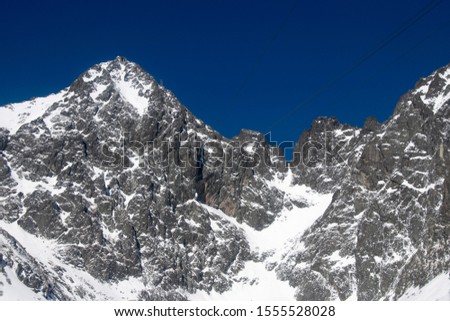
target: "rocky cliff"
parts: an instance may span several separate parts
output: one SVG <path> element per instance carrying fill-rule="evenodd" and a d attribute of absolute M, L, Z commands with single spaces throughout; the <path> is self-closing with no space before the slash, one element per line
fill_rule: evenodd
<path fill-rule="evenodd" d="M 138 65 L 118 56 L 115 60 L 93 66 L 62 91 L 48 97 L 0 107 L 0 261 L 5 292 L 21 287 L 28 289 L 31 298 L 64 300 L 95 299 L 135 299 L 154 300 L 195 298 L 195 293 L 231 293 L 237 283 L 255 287 L 264 280 L 248 272 L 249 266 L 256 265 L 292 291 L 292 298 L 303 300 L 358 299 L 362 300 L 397 299 L 412 287 L 422 286 L 448 268 L 450 220 L 449 136 L 450 128 L 450 66 L 445 67 L 418 82 L 417 86 L 401 98 L 391 118 L 381 124 L 370 117 L 362 129 L 344 125 L 334 118 L 319 118 L 298 138 L 293 163 L 286 163 L 280 150 L 266 141 L 261 133 L 243 129 L 235 138 L 227 139 L 197 118 Z M 275 226 L 285 226 L 286 238 L 271 245 L 270 238 L 279 239 L 284 232 Z"/>

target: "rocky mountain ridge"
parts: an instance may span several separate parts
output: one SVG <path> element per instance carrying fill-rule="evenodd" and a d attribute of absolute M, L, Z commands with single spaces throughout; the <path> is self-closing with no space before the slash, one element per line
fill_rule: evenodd
<path fill-rule="evenodd" d="M 362 300 L 399 299 L 411 288 L 422 286 L 448 269 L 450 220 L 449 131 L 450 65 L 437 70 L 400 99 L 391 118 L 381 124 L 369 118 L 362 129 L 340 124 L 335 118 L 319 118 L 300 137 L 295 147 L 294 162 L 287 164 L 278 148 L 266 141 L 261 133 L 246 130 L 229 140 L 197 118 L 168 91 L 138 65 L 118 57 L 114 60 L 93 66 L 62 91 L 48 97 L 0 107 L 0 203 L 0 276 L 6 292 L 25 286 L 31 299 L 79 300 L 106 299 L 181 300 L 195 298 L 196 292 L 207 295 L 232 293 L 239 286 L 250 288 L 264 283 L 263 274 L 274 278 L 292 299 L 306 300 L 357 299 Z M 277 225 L 291 233 L 277 243 L 275 239 L 284 232 Z M 257 264 L 260 275 L 249 269 Z M 297 226 L 289 229 L 291 219 Z"/>

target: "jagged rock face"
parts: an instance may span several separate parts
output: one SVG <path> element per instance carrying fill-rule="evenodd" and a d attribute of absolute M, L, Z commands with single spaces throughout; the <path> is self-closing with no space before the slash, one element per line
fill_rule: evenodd
<path fill-rule="evenodd" d="M 179 298 L 173 291 L 180 288 L 192 291 L 199 289 L 223 291 L 230 286 L 229 277 L 239 270 L 243 261 L 249 257 L 248 244 L 240 231 L 222 222 L 223 230 L 214 230 L 211 226 L 213 218 L 195 203 L 187 206 L 188 201 L 209 199 L 229 181 L 218 174 L 220 168 L 207 169 L 200 157 L 205 143 L 227 144 L 226 140 L 192 115 L 171 93 L 160 86 L 136 64 L 119 58 L 113 61 L 94 66 L 82 75 L 69 87 L 58 94 L 58 99 L 39 117 L 9 135 L 3 132 L 0 140 L 3 152 L 0 161 L 2 181 L 2 205 L 0 216 L 6 223 L 14 222 L 31 234 L 53 240 L 66 245 L 61 253 L 64 261 L 83 269 L 99 280 L 108 281 L 121 280 L 131 276 L 149 278 L 148 283 L 170 295 L 166 298 Z M 236 182 L 230 180 L 229 190 L 250 183 L 256 178 L 238 170 L 234 175 Z M 255 225 L 267 223 L 264 219 L 246 219 L 242 213 L 246 209 L 242 206 L 237 208 L 223 208 L 230 214 Z M 222 203 L 226 203 L 234 193 L 220 193 Z M 247 183 L 243 183 L 241 176 L 246 176 Z M 65 295 L 57 298 L 69 298 L 70 294 Z"/>
<path fill-rule="evenodd" d="M 337 187 L 333 201 L 322 217 L 318 219 L 298 241 L 301 249 L 289 252 L 278 268 L 279 275 L 298 288 L 297 299 L 316 299 L 320 300 L 339 299 L 344 300 L 355 294 L 358 300 L 398 299 L 410 286 L 422 286 L 434 276 L 447 269 L 450 208 L 448 203 L 450 110 L 449 106 L 450 78 L 450 69 L 446 66 L 419 82 L 415 89 L 403 96 L 398 103 L 393 116 L 381 126 L 370 120 L 355 139 L 357 143 L 351 148 L 358 156 L 350 156 L 349 167 L 334 176 L 333 182 Z M 322 181 L 325 175 L 319 170 L 316 186 L 320 188 L 327 185 Z"/>
<path fill-rule="evenodd" d="M 297 237 L 279 262 L 271 262 L 270 267 L 297 289 L 296 298 L 302 300 L 346 299 L 351 296 L 362 300 L 397 299 L 409 287 L 423 284 L 444 270 L 449 248 L 446 244 L 450 228 L 449 129 L 450 68 L 443 68 L 422 81 L 399 101 L 393 116 L 382 125 L 370 117 L 362 129 L 341 124 L 335 118 L 319 118 L 299 139 L 295 147 L 296 157 L 289 170 L 279 150 L 267 142 L 261 133 L 245 129 L 231 139 L 225 138 L 191 114 L 177 99 L 137 65 L 119 57 L 112 61 L 96 65 L 84 73 L 68 87 L 57 94 L 3 107 L 2 113 L 12 120 L 0 123 L 0 264 L 18 276 L 21 282 L 46 298 L 59 300 L 129 298 L 148 300 L 181 300 L 198 290 L 223 292 L 229 289 L 248 260 L 261 260 L 261 256 L 254 253 L 239 223 L 244 223 L 259 231 L 267 228 L 288 208 L 307 208 L 310 204 L 300 195 L 289 195 L 273 182 L 290 176 L 294 185 L 305 184 L 320 193 L 334 193 L 332 204 L 303 234 Z M 117 293 L 120 286 L 133 288 L 131 292 L 120 297 L 103 293 Z M 49 252 L 41 258 L 33 246 L 33 241 Z M 236 220 L 238 226 L 217 213 L 216 208 Z M 30 235 L 19 242 L 13 235 Z M 107 287 L 101 295 L 92 289 Z"/>
<path fill-rule="evenodd" d="M 361 129 L 342 124 L 335 118 L 320 117 L 313 122 L 311 129 L 307 130 L 301 135 L 294 148 L 294 159 L 290 166 L 296 175 L 296 183 L 308 185 L 321 192 L 333 192 L 339 188 L 339 184 L 348 174 L 351 168 L 360 156 L 361 151 L 358 147 L 365 143 L 366 136 L 361 135 Z"/>

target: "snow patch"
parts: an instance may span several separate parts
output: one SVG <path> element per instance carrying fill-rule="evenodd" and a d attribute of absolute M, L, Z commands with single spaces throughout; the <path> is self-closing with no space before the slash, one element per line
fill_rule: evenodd
<path fill-rule="evenodd" d="M 144 115 L 146 111 L 149 104 L 148 100 L 144 97 L 139 94 L 139 89 L 134 87 L 128 82 L 122 80 L 116 83 L 118 89 L 122 99 L 128 102 L 136 109 L 140 116 Z"/>
<path fill-rule="evenodd" d="M 418 287 L 412 287 L 407 290 L 399 299 L 399 301 L 450 301 L 450 277 L 444 273 L 437 276 L 432 280 L 424 286 L 420 288 Z"/>
<path fill-rule="evenodd" d="M 108 88 L 108 85 L 98 84 L 96 84 L 95 87 L 94 91 L 90 93 L 91 98 L 95 101 L 96 101 L 101 94 Z"/>
<path fill-rule="evenodd" d="M 268 271 L 261 262 L 248 261 L 245 266 L 245 267 L 238 275 L 231 289 L 223 293 L 212 292 L 208 294 L 204 291 L 199 291 L 189 296 L 190 300 L 198 301 L 209 300 L 238 301 L 257 300 L 285 301 L 294 299 L 295 289 L 290 287 L 288 283 L 278 280 L 275 273 L 272 271 Z"/>
<path fill-rule="evenodd" d="M 8 129 L 11 134 L 15 134 L 20 127 L 44 115 L 45 112 L 55 103 L 63 99 L 69 90 L 65 89 L 56 94 L 52 94 L 46 97 L 36 98 L 29 101 L 11 104 L 0 107 L 0 128 Z"/>
<path fill-rule="evenodd" d="M 57 182 L 57 176 L 47 177 L 45 181 L 32 181 L 26 178 L 25 174 L 19 171 L 11 170 L 11 176 L 17 184 L 15 188 L 17 193 L 21 192 L 25 195 L 30 194 L 37 190 L 46 190 L 53 194 L 57 194 L 63 191 L 63 188 L 59 188 L 59 189 L 55 187 Z"/>

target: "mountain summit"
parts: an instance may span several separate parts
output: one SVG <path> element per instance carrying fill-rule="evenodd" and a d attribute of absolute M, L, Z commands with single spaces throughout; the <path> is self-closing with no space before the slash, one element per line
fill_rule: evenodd
<path fill-rule="evenodd" d="M 383 124 L 370 117 L 362 129 L 343 124 L 334 118 L 319 118 L 297 140 L 293 162 L 287 164 L 277 147 L 271 146 L 260 133 L 245 129 L 231 139 L 225 138 L 194 115 L 138 65 L 119 57 L 111 61 L 95 65 L 60 92 L 46 97 L 0 107 L 0 282 L 6 299 L 68 300 L 125 299 L 161 300 L 212 299 L 385 300 L 418 299 L 439 281 L 444 289 L 450 289 L 444 274 L 448 271 L 450 220 L 450 85 L 450 67 L 444 67 L 418 82 L 416 87 L 401 97 L 391 117 Z M 444 291 L 432 299 L 450 299 Z"/>

